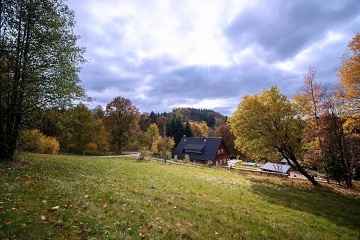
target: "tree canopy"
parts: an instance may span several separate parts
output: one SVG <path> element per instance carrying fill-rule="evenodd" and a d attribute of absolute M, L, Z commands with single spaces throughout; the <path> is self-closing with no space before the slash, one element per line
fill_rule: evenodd
<path fill-rule="evenodd" d="M 121 97 L 115 97 L 112 102 L 108 103 L 106 107 L 104 123 L 111 135 L 113 146 L 116 153 L 121 153 L 123 146 L 125 146 L 130 136 L 131 131 L 135 130 L 137 126 L 140 116 L 139 111 L 136 107 L 132 105 L 132 102 L 128 99 Z"/>
<path fill-rule="evenodd" d="M 35 110 L 47 108 L 54 106 L 67 106 L 75 99 L 83 98 L 85 94 L 83 88 L 79 86 L 78 72 L 80 64 L 84 62 L 83 54 L 84 50 L 76 45 L 78 38 L 73 32 L 74 23 L 74 12 L 61 0 L 6 0 L 1 1 L 0 14 L 0 104 L 0 160 L 13 159 L 19 132 L 25 119 L 31 117 Z"/>
<path fill-rule="evenodd" d="M 262 154 L 279 154 L 288 161 L 293 168 L 298 170 L 315 185 L 318 183 L 306 172 L 299 162 L 301 151 L 301 146 L 302 130 L 303 126 L 302 121 L 298 114 L 298 109 L 287 99 L 285 95 L 281 94 L 278 88 L 273 86 L 269 89 L 265 90 L 258 94 L 244 96 L 237 109 L 229 120 L 233 134 L 236 136 L 235 145 L 244 152 L 250 152 L 253 156 L 257 157 Z"/>
<path fill-rule="evenodd" d="M 339 70 L 338 75 L 340 79 L 341 83 L 344 88 L 345 98 L 348 102 L 348 106 L 351 110 L 360 111 L 360 33 L 357 33 L 348 45 L 348 49 L 342 58 L 342 64 Z"/>

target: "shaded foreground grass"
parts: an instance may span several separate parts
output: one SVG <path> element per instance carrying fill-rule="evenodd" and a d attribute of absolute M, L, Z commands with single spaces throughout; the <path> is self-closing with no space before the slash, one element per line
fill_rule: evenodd
<path fill-rule="evenodd" d="M 360 239 L 360 193 L 356 190 L 335 192 L 331 189 L 319 188 L 315 189 L 306 183 L 298 183 L 277 178 L 267 178 L 259 176 L 247 176 L 224 170 L 216 170 L 208 168 L 197 168 L 151 162 L 139 162 L 130 158 L 99 158 L 68 156 L 25 155 L 22 163 L 7 163 L 0 165 L 0 239 L 144 239 Z"/>

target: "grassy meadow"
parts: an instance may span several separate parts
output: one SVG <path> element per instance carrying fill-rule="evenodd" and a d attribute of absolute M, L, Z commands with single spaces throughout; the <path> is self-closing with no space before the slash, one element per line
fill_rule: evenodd
<path fill-rule="evenodd" d="M 25 154 L 18 163 L 1 163 L 0 168 L 0 239 L 312 239 L 360 239 L 360 187 L 351 190 L 335 186 L 326 186 L 315 188 L 303 181 L 296 181 L 273 177 L 240 174 L 227 170 L 184 166 L 152 161 L 138 162 L 135 158 L 91 157 Z"/>

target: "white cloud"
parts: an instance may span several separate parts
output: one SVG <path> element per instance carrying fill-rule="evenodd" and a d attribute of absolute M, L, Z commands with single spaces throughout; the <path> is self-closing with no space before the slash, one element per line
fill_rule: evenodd
<path fill-rule="evenodd" d="M 358 30 L 360 23 L 360 4 L 358 0 L 348 0 L 334 3 L 323 0 L 314 1 L 309 0 L 284 2 L 280 0 L 262 1 L 230 0 L 225 1 L 211 0 L 206 1 L 198 0 L 146 0 L 68 0 L 70 7 L 75 10 L 77 23 L 75 32 L 82 37 L 78 44 L 87 48 L 85 57 L 90 59 L 90 63 L 84 65 L 80 77 L 89 95 L 98 99 L 93 105 L 105 105 L 117 96 L 129 98 L 141 111 L 167 111 L 175 107 L 220 108 L 223 114 L 230 115 L 244 94 L 253 94 L 276 83 L 289 97 L 301 85 L 303 73 L 311 66 L 315 66 L 326 80 L 335 81 L 337 68 L 348 43 Z"/>

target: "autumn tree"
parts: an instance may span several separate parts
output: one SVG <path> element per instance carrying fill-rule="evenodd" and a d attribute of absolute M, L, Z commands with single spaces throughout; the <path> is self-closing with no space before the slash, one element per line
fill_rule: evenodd
<path fill-rule="evenodd" d="M 297 170 L 307 178 L 313 185 L 319 184 L 303 167 L 300 163 L 301 153 L 301 136 L 303 128 L 303 123 L 299 115 L 298 110 L 291 101 L 288 100 L 285 95 L 281 94 L 278 88 L 273 86 L 269 89 L 265 90 L 258 94 L 244 96 L 237 109 L 230 118 L 229 122 L 233 133 L 236 137 L 235 145 L 240 149 L 246 149 L 250 154 L 266 150 L 273 154 L 279 154 L 286 159 L 292 168 Z"/>
<path fill-rule="evenodd" d="M 338 76 L 341 82 L 341 84 L 344 88 L 344 99 L 346 100 L 347 110 L 353 112 L 360 113 L 360 33 L 357 33 L 348 45 L 348 49 L 342 58 L 342 64 L 338 72 Z"/>
<path fill-rule="evenodd" d="M 321 83 L 314 68 L 309 68 L 308 72 L 304 76 L 304 81 L 302 86 L 294 97 L 295 102 L 298 106 L 300 110 L 302 116 L 305 120 L 305 124 L 303 136 L 303 144 L 304 162 L 309 166 L 315 168 L 319 168 L 323 157 L 321 149 L 322 144 L 321 131 L 321 127 L 319 121 L 320 116 L 324 114 L 327 110 L 325 101 L 327 93 L 328 87 L 327 85 Z"/>
<path fill-rule="evenodd" d="M 146 131 L 142 136 L 143 145 L 146 149 L 151 150 L 151 148 L 154 142 L 160 137 L 159 130 L 159 129 L 155 123 L 152 123 L 148 128 Z"/>
<path fill-rule="evenodd" d="M 195 138 L 196 137 L 204 137 L 206 135 L 208 128 L 208 127 L 205 121 L 199 122 L 192 121 L 190 122 L 189 122 L 192 132 Z"/>
<path fill-rule="evenodd" d="M 111 137 L 111 141 L 114 147 L 115 153 L 121 153 L 124 147 L 127 143 L 132 134 L 132 132 L 138 125 L 139 118 L 140 116 L 139 111 L 136 107 L 132 105 L 132 102 L 128 99 L 121 97 L 115 97 L 111 102 L 107 104 L 105 112 L 105 117 L 104 122 L 106 127 L 110 133 Z"/>
<path fill-rule="evenodd" d="M 84 97 L 84 90 L 78 85 L 79 81 L 78 75 L 80 63 L 84 62 L 82 55 L 84 50 L 75 43 L 80 38 L 73 33 L 74 23 L 74 12 L 69 9 L 63 0 L 21 0 L 17 1 L 0 1 L 0 129 L 0 160 L 13 159 L 19 132 L 22 128 L 24 120 L 32 117 L 35 111 L 55 106 L 67 106 L 74 100 Z"/>
<path fill-rule="evenodd" d="M 231 156 L 235 157 L 241 155 L 242 157 L 246 157 L 245 155 L 238 150 L 235 146 L 235 139 L 236 139 L 234 135 L 231 131 L 231 129 L 230 125 L 225 124 L 220 126 L 215 129 L 215 136 L 217 137 L 221 137 L 224 142 L 226 145 L 229 151 Z"/>
<path fill-rule="evenodd" d="M 324 154 L 324 161 L 325 171 L 332 177 L 339 181 L 345 180 L 347 187 L 352 187 L 352 181 L 354 173 L 354 168 L 360 154 L 358 144 L 360 141 L 358 132 L 360 127 L 358 123 L 359 118 L 358 114 L 352 113 L 346 110 L 349 107 L 344 104 L 343 94 L 339 94 L 340 89 L 335 89 L 333 92 L 328 94 L 327 101 L 327 112 L 320 118 L 322 127 L 322 133 L 324 141 L 322 147 Z"/>
<path fill-rule="evenodd" d="M 140 130 L 145 132 L 149 127 L 152 122 L 152 119 L 146 114 L 141 114 L 140 117 L 139 124 Z"/>

